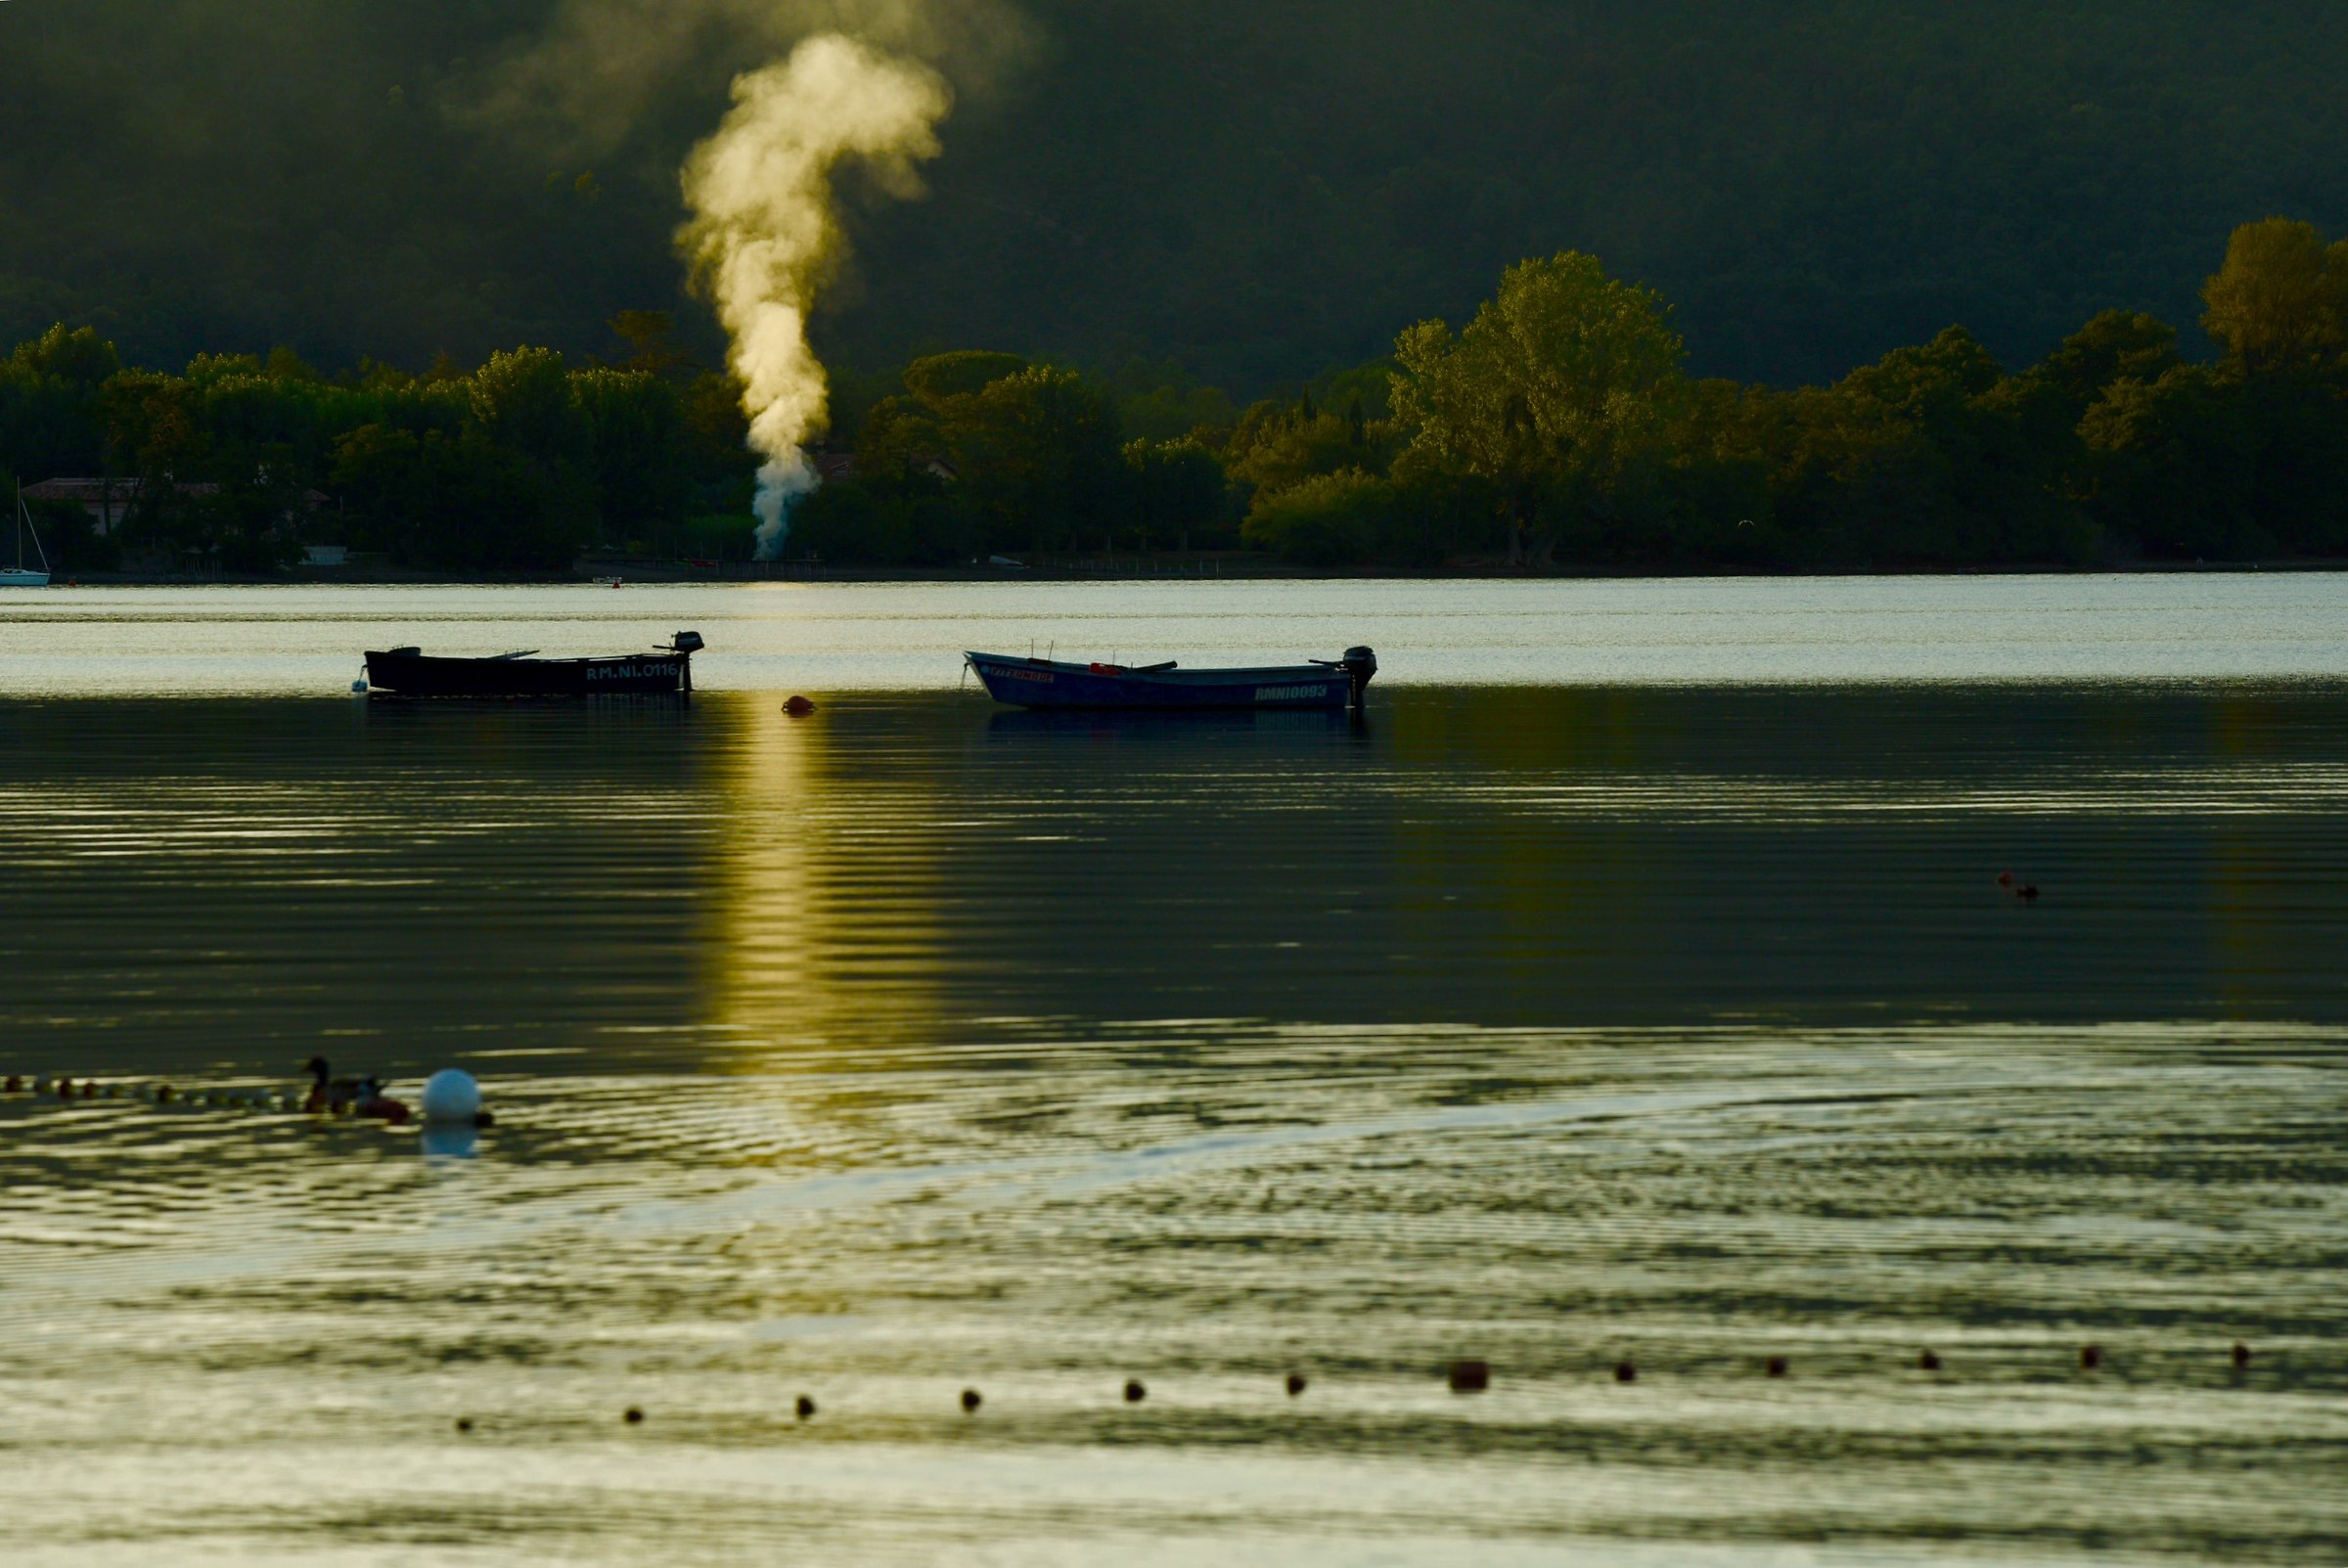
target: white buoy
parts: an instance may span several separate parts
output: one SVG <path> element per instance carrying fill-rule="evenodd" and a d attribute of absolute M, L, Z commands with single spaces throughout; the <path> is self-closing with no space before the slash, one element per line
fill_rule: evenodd
<path fill-rule="evenodd" d="M 468 1073 L 458 1069 L 444 1069 L 431 1075 L 425 1084 L 420 1100 L 422 1118 L 427 1123 L 473 1123 L 478 1120 L 481 1109 L 481 1095 L 476 1081 Z"/>

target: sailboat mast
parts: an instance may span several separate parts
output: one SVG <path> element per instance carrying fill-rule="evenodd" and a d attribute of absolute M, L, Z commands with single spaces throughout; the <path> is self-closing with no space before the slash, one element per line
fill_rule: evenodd
<path fill-rule="evenodd" d="M 21 483 L 12 474 L 11 486 L 15 502 L 16 552 L 13 570 L 25 570 L 23 555 L 23 536 L 29 528 L 32 533 L 35 548 L 41 559 L 41 570 L 45 575 L 50 570 L 45 549 L 38 537 L 37 529 L 31 526 L 27 507 L 23 495 Z"/>

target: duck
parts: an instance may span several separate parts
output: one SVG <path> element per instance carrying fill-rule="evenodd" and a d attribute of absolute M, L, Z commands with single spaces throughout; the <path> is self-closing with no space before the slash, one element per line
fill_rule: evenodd
<path fill-rule="evenodd" d="M 333 1077 L 330 1063 L 322 1056 L 314 1055 L 303 1064 L 303 1070 L 312 1075 L 313 1083 L 302 1102 L 302 1109 L 311 1113 L 343 1113 L 355 1103 L 364 1085 L 372 1080 Z"/>

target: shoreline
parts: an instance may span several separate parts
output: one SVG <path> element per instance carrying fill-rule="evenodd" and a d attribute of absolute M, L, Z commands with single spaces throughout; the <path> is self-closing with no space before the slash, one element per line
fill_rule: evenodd
<path fill-rule="evenodd" d="M 791 583 L 896 583 L 1398 581 L 1553 581 L 1714 579 L 1940 578 L 2348 572 L 2348 558 L 2265 560 L 2244 561 L 2136 561 L 2073 569 L 2033 562 L 1926 569 L 1879 567 L 1746 570 L 1643 565 L 1528 568 L 1497 562 L 1464 562 L 1432 568 L 1389 566 L 1316 568 L 1268 558 L 1186 554 L 1113 560 L 1038 560 L 1016 566 L 835 566 L 815 562 L 721 562 L 714 565 L 648 559 L 580 560 L 568 572 L 455 574 L 372 565 L 305 569 L 281 574 L 117 572 L 69 573 L 49 588 L 237 586 L 437 586 L 462 587 Z"/>

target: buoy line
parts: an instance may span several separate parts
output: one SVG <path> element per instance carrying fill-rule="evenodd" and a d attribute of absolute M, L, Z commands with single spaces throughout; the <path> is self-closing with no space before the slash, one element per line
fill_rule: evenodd
<path fill-rule="evenodd" d="M 1457 1395 L 1483 1394 L 1493 1386 L 1492 1365 L 1479 1359 L 1451 1361 L 1441 1371 L 1446 1386 Z M 1140 1377 L 1128 1378 L 1114 1394 L 1105 1391 L 1104 1404 L 1112 1398 L 1127 1406 L 1142 1405 L 1151 1392 Z M 1312 1384 L 1303 1370 L 1287 1371 L 1277 1384 L 1290 1400 L 1301 1397 Z M 1783 1355 L 1772 1355 L 1758 1366 L 1764 1379 L 1784 1379 L 1791 1374 L 1790 1359 Z M 800 1424 L 813 1420 L 820 1411 L 814 1397 L 801 1392 L 788 1406 Z M 986 1401 L 977 1388 L 965 1386 L 956 1401 L 965 1416 L 977 1416 Z M 1637 1366 L 1626 1357 L 1611 1365 L 1611 1381 L 1627 1385 L 1639 1381 Z M 2077 1362 L 2082 1370 L 2095 1371 L 2102 1363 L 2101 1347 L 2091 1343 L 2078 1349 Z M 2236 1371 L 2245 1368 L 2254 1357 L 2247 1344 L 2236 1341 L 2225 1355 Z M 1943 1370 L 1941 1356 L 1927 1348 L 1914 1361 L 1906 1364 L 1927 1371 Z M 648 1412 L 643 1405 L 630 1405 L 621 1413 L 622 1424 L 638 1427 L 649 1422 Z M 457 1416 L 455 1430 L 468 1434 L 476 1428 L 474 1415 Z"/>
<path fill-rule="evenodd" d="M 61 1103 L 132 1102 L 152 1105 L 306 1115 L 321 1120 L 377 1120 L 389 1127 L 409 1128 L 418 1123 L 404 1103 L 382 1094 L 378 1080 L 368 1078 L 347 1087 L 320 1078 L 308 1092 L 190 1086 L 166 1080 L 74 1078 L 68 1076 L 11 1074 L 0 1080 L 0 1098 L 49 1098 Z M 478 1087 L 467 1073 L 446 1069 L 427 1081 L 423 1096 L 424 1125 L 494 1127 L 495 1115 L 482 1107 Z"/>

